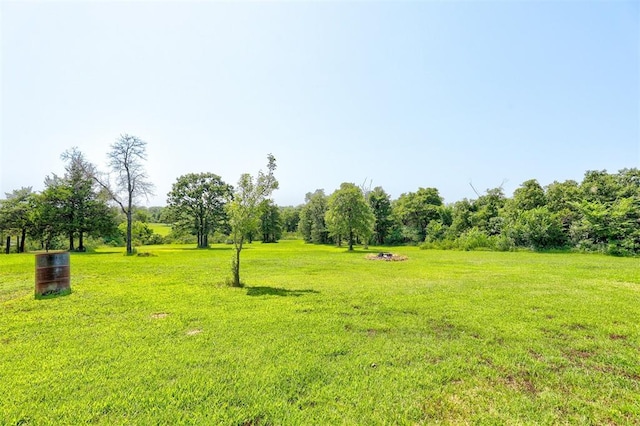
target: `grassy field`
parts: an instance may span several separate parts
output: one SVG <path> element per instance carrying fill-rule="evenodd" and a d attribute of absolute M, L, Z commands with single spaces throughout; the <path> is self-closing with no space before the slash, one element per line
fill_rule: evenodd
<path fill-rule="evenodd" d="M 164 237 L 170 234 L 171 230 L 171 225 L 160 223 L 149 223 L 148 225 L 151 230 L 155 233 L 159 235 Z"/>
<path fill-rule="evenodd" d="M 426 251 L 405 247 L 386 249 L 409 257 L 405 262 L 367 261 L 365 251 L 347 253 L 344 249 L 285 241 L 272 245 L 252 244 L 242 255 L 245 289 L 229 288 L 221 285 L 230 272 L 231 249 L 227 245 L 201 251 L 184 246 L 143 248 L 154 256 L 126 257 L 119 248 L 71 255 L 72 295 L 46 300 L 33 300 L 34 258 L 32 254 L 0 256 L 0 424 L 226 424 L 230 425 L 487 423 L 492 424 L 640 424 L 640 268 L 638 259 L 606 257 L 599 255 Z"/>

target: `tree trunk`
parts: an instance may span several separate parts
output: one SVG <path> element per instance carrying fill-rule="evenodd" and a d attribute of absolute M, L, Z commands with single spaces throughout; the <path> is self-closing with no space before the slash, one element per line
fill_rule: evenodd
<path fill-rule="evenodd" d="M 349 247 L 348 251 L 353 251 L 353 244 L 354 236 L 353 231 L 350 231 L 349 236 Z"/>
<path fill-rule="evenodd" d="M 131 202 L 129 202 L 129 208 L 127 212 L 127 225 L 126 246 L 126 250 L 127 254 L 132 254 L 133 252 L 132 243 L 131 238 L 132 240 L 132 217 Z"/>
<path fill-rule="evenodd" d="M 7 235 L 6 242 L 5 254 L 9 254 L 10 252 L 10 247 L 11 237 Z"/>
<path fill-rule="evenodd" d="M 237 246 L 239 247 L 236 247 L 236 255 L 233 266 L 233 286 L 236 287 L 240 287 L 242 286 L 240 280 L 240 256 L 241 246 Z"/>
<path fill-rule="evenodd" d="M 69 235 L 69 251 L 73 251 L 75 250 L 74 239 L 73 232 L 70 232 Z"/>
<path fill-rule="evenodd" d="M 83 231 L 80 231 L 79 234 L 79 243 L 78 250 L 84 253 L 85 249 L 83 241 Z"/>
<path fill-rule="evenodd" d="M 20 237 L 18 234 L 16 237 L 16 253 L 20 253 Z"/>
<path fill-rule="evenodd" d="M 25 252 L 25 248 L 26 232 L 26 228 L 23 228 L 22 230 L 22 234 L 20 246 L 20 252 L 23 253 Z"/>

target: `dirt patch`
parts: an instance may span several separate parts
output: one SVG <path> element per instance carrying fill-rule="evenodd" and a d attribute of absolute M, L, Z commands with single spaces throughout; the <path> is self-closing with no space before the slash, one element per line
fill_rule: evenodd
<path fill-rule="evenodd" d="M 580 359 L 588 359 L 594 356 L 594 354 L 588 351 L 584 350 L 568 349 L 565 353 L 565 354 L 570 360 L 575 361 L 579 360 Z"/>
<path fill-rule="evenodd" d="M 518 376 L 508 375 L 505 379 L 506 384 L 511 388 L 521 392 L 525 392 L 531 394 L 536 394 L 537 390 L 534 384 L 530 379 L 527 374 Z"/>
<path fill-rule="evenodd" d="M 163 312 L 157 312 L 159 313 L 155 313 L 151 314 L 151 318 L 154 319 L 160 319 L 165 318 L 170 314 Z"/>
<path fill-rule="evenodd" d="M 627 336 L 626 335 L 616 334 L 610 334 L 610 336 L 609 336 L 611 340 L 626 340 L 627 338 Z"/>
<path fill-rule="evenodd" d="M 187 335 L 190 336 L 196 335 L 202 333 L 203 330 L 199 329 L 193 329 L 186 332 Z"/>
<path fill-rule="evenodd" d="M 409 257 L 385 252 L 381 252 L 377 254 L 370 254 L 365 257 L 369 260 L 392 261 L 404 261 L 409 259 L 407 258 Z"/>

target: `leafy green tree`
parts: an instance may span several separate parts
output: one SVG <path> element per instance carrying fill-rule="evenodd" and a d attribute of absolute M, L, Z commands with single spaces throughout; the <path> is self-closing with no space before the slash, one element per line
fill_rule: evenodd
<path fill-rule="evenodd" d="M 16 250 L 19 254 L 25 251 L 25 244 L 27 232 L 32 225 L 32 218 L 31 213 L 33 200 L 35 195 L 30 187 L 24 187 L 9 193 L 5 193 L 6 199 L 0 201 L 0 228 L 8 235 L 14 234 L 17 238 L 16 245 Z M 8 237 L 5 252 L 8 254 L 10 250 L 10 237 Z"/>
<path fill-rule="evenodd" d="M 452 222 L 450 228 L 449 226 L 448 234 L 450 238 L 454 239 L 458 237 L 463 233 L 473 227 L 472 217 L 476 210 L 473 205 L 472 202 L 465 198 L 465 199 L 455 202 L 452 207 Z"/>
<path fill-rule="evenodd" d="M 62 207 L 58 200 L 64 198 L 51 188 L 47 187 L 41 193 L 34 195 L 34 207 L 31 213 L 31 218 L 33 223 L 29 233 L 31 237 L 40 242 L 41 249 L 48 250 L 52 248 L 56 248 L 59 246 L 54 247 L 53 242 L 59 235 L 64 234 L 61 228 L 60 215 Z"/>
<path fill-rule="evenodd" d="M 197 247 L 202 248 L 208 247 L 208 236 L 214 231 L 219 228 L 226 219 L 225 205 L 232 192 L 232 187 L 224 182 L 219 176 L 212 173 L 191 173 L 178 178 L 168 195 L 167 204 L 173 212 L 179 228 L 186 229 L 197 236 Z"/>
<path fill-rule="evenodd" d="M 572 226 L 580 221 L 581 215 L 578 206 L 581 197 L 578 183 L 572 180 L 568 180 L 563 182 L 559 182 L 555 181 L 545 187 L 545 191 L 546 205 L 551 213 L 556 214 L 562 224 L 564 239 L 568 241 L 570 238 Z"/>
<path fill-rule="evenodd" d="M 568 181 L 561 182 L 555 181 L 545 187 L 545 192 L 546 206 L 553 212 L 561 212 L 568 209 L 573 209 L 573 204 L 580 201 L 581 196 L 579 186 L 577 182 L 573 180 L 566 180 Z"/>
<path fill-rule="evenodd" d="M 372 236 L 375 217 L 360 188 L 352 183 L 342 183 L 339 189 L 334 192 L 329 198 L 328 203 L 328 209 L 325 216 L 326 223 L 330 234 L 339 240 L 345 237 L 348 241 L 349 251 L 353 251 L 353 246 L 357 236 L 366 241 Z"/>
<path fill-rule="evenodd" d="M 615 201 L 620 195 L 621 189 L 620 184 L 616 177 L 608 173 L 604 170 L 598 171 L 592 170 L 586 172 L 584 177 L 580 185 L 581 199 L 589 202 L 594 201 L 608 203 Z"/>
<path fill-rule="evenodd" d="M 150 222 L 153 223 L 164 223 L 162 222 L 163 216 L 163 212 L 165 209 L 165 207 L 159 206 L 152 206 L 147 208 L 148 213 L 150 217 Z"/>
<path fill-rule="evenodd" d="M 624 197 L 609 203 L 597 201 L 582 201 L 578 206 L 582 216 L 581 222 L 572 229 L 575 243 L 580 246 L 590 247 L 614 254 L 632 254 L 640 252 L 640 200 L 634 197 Z"/>
<path fill-rule="evenodd" d="M 393 205 L 394 214 L 402 223 L 404 227 L 403 233 L 408 240 L 416 243 L 424 241 L 426 234 L 426 229 L 430 221 L 439 219 L 441 218 L 439 207 L 443 205 L 443 201 L 436 188 L 419 188 L 417 192 L 403 193 Z"/>
<path fill-rule="evenodd" d="M 312 193 L 307 193 L 305 197 L 305 203 L 302 207 L 300 212 L 299 231 L 306 243 L 325 244 L 329 242 L 329 233 L 325 221 L 325 215 L 328 208 L 328 199 L 323 190 L 319 189 Z"/>
<path fill-rule="evenodd" d="M 626 168 L 619 171 L 615 177 L 617 182 L 619 186 L 619 191 L 618 195 L 623 198 L 632 197 L 640 198 L 640 170 L 637 168 L 632 168 L 630 169 Z"/>
<path fill-rule="evenodd" d="M 232 264 L 232 286 L 241 287 L 240 272 L 240 256 L 246 236 L 250 233 L 257 231 L 260 224 L 260 206 L 279 186 L 274 174 L 276 167 L 276 158 L 269 153 L 266 175 L 261 170 L 255 178 L 248 174 L 241 175 L 237 186 L 234 190 L 232 200 L 226 205 L 226 209 L 231 227 L 231 236 L 235 250 L 235 254 Z"/>
<path fill-rule="evenodd" d="M 153 231 L 146 222 L 137 221 L 133 221 L 131 228 L 131 235 L 134 245 L 143 245 L 148 244 L 153 235 Z M 127 226 L 126 221 L 118 225 L 118 229 L 124 237 L 127 231 Z"/>
<path fill-rule="evenodd" d="M 546 205 L 547 201 L 545 191 L 535 179 L 524 181 L 514 192 L 514 197 L 506 202 L 503 213 L 504 223 L 504 232 L 517 246 L 530 247 L 536 249 L 561 246 L 564 242 L 562 236 L 562 224 L 557 214 L 552 213 Z"/>
<path fill-rule="evenodd" d="M 530 209 L 518 211 L 516 216 L 507 228 L 507 236 L 514 241 L 516 245 L 538 249 L 550 248 L 563 246 L 566 241 L 562 228 L 562 223 L 557 214 L 551 213 L 546 206 L 541 206 Z"/>
<path fill-rule="evenodd" d="M 108 204 L 108 196 L 104 191 L 100 191 L 99 187 L 88 170 L 95 170 L 95 168 L 76 147 L 64 152 L 60 158 L 66 161 L 65 174 L 60 183 L 66 190 L 67 197 L 63 204 L 63 209 L 66 216 L 66 226 L 63 226 L 69 239 L 69 250 L 75 250 L 74 238 L 78 236 L 78 251 L 85 251 L 84 240 L 85 235 L 97 236 L 104 235 L 114 232 L 116 225 L 114 215 Z"/>
<path fill-rule="evenodd" d="M 268 199 L 261 204 L 261 225 L 260 227 L 262 235 L 262 243 L 276 243 L 282 236 L 282 222 L 279 208 L 274 204 L 272 200 Z"/>
<path fill-rule="evenodd" d="M 141 196 L 152 195 L 153 185 L 149 180 L 143 164 L 147 159 L 146 149 L 147 143 L 136 136 L 125 134 L 121 134 L 111 146 L 111 150 L 108 155 L 110 169 L 115 175 L 115 184 L 112 184 L 108 176 L 102 176 L 94 170 L 89 170 L 96 181 L 119 207 L 126 218 L 127 227 L 126 232 L 126 254 L 133 254 L 132 239 L 132 229 L 134 206 L 134 201 Z"/>
<path fill-rule="evenodd" d="M 145 207 L 136 206 L 134 209 L 133 217 L 134 221 L 138 221 L 144 223 L 150 223 L 151 221 L 151 216 L 149 213 L 147 208 Z"/>
<path fill-rule="evenodd" d="M 34 237 L 39 239 L 43 248 L 47 249 L 51 247 L 51 241 L 59 235 L 63 235 L 67 238 L 69 250 L 85 251 L 84 236 L 104 237 L 113 234 L 116 229 L 116 214 L 109 206 L 106 199 L 93 190 L 93 181 L 85 177 L 68 173 L 63 177 L 54 176 L 45 178 L 45 189 L 37 196 L 33 212 L 33 227 L 31 232 Z M 78 248 L 75 247 L 75 237 L 78 237 Z"/>
<path fill-rule="evenodd" d="M 610 174 L 605 171 L 587 171 L 579 187 L 580 201 L 571 203 L 578 211 L 580 219 L 571 226 L 571 236 L 574 243 L 583 248 L 599 250 L 613 254 L 631 254 L 640 252 L 640 243 L 638 235 L 640 231 L 640 189 L 637 185 L 640 181 L 640 174 L 637 169 L 623 169 L 617 174 Z"/>
<path fill-rule="evenodd" d="M 426 232 L 425 242 L 432 242 L 444 240 L 446 238 L 448 229 L 449 227 L 439 220 L 432 220 L 427 227 Z"/>
<path fill-rule="evenodd" d="M 378 186 L 371 191 L 368 198 L 369 204 L 374 214 L 375 220 L 373 235 L 376 244 L 380 245 L 384 244 L 393 224 L 391 201 L 389 194 L 386 193 L 383 188 Z"/>
<path fill-rule="evenodd" d="M 286 206 L 284 207 L 280 207 L 280 218 L 281 216 L 283 230 L 286 232 L 293 233 L 298 231 L 298 227 L 300 220 L 300 215 L 301 207 Z"/>
<path fill-rule="evenodd" d="M 535 178 L 522 183 L 521 186 L 514 191 L 513 200 L 513 207 L 518 210 L 531 210 L 546 205 L 546 199 L 544 190 Z"/>
<path fill-rule="evenodd" d="M 34 232 L 40 239 L 45 249 L 50 249 L 52 239 L 60 235 L 64 236 L 67 240 L 69 250 L 74 250 L 74 233 L 75 229 L 72 187 L 62 178 L 54 174 L 52 177 L 45 177 L 45 188 L 38 198 L 38 203 L 37 222 L 35 223 Z"/>
<path fill-rule="evenodd" d="M 502 212 L 507 200 L 501 187 L 489 189 L 481 196 L 472 202 L 473 207 L 472 209 L 473 213 L 471 217 L 472 226 L 490 236 L 501 234 L 504 218 Z"/>

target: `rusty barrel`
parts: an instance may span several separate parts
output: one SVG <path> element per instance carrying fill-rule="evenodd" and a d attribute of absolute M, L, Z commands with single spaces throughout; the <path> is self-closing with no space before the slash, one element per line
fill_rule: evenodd
<path fill-rule="evenodd" d="M 69 294 L 71 292 L 70 283 L 70 257 L 68 252 L 52 252 L 48 253 L 36 254 L 35 287 L 35 295 L 36 299 L 53 296 Z"/>

